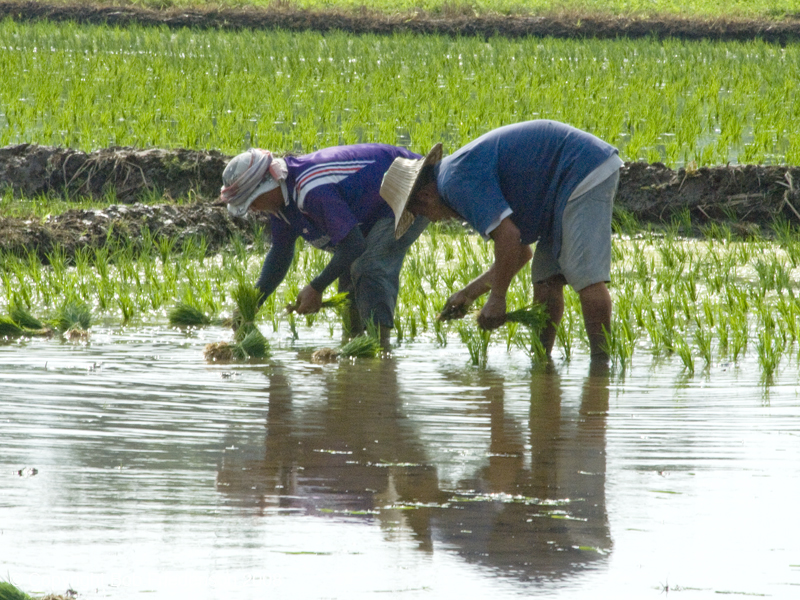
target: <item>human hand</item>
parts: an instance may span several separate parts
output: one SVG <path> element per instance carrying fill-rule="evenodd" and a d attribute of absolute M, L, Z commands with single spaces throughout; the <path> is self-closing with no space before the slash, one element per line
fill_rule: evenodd
<path fill-rule="evenodd" d="M 314 289 L 311 285 L 308 285 L 303 288 L 298 295 L 294 309 L 299 314 L 304 314 L 315 313 L 319 311 L 322 305 L 322 295 Z"/>
<path fill-rule="evenodd" d="M 497 328 L 504 324 L 506 319 L 506 302 L 504 296 L 499 296 L 491 293 L 486 303 L 480 313 L 477 320 L 479 327 L 486 330 L 492 330 Z"/>
<path fill-rule="evenodd" d="M 455 319 L 459 319 L 465 316 L 468 308 L 472 301 L 466 293 L 465 290 L 461 290 L 448 298 L 443 309 L 438 316 L 438 320 L 442 321 Z"/>

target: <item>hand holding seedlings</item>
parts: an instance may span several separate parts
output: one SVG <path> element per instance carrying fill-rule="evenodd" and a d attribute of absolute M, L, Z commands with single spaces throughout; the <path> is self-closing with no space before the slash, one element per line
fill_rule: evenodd
<path fill-rule="evenodd" d="M 340 308 L 346 306 L 349 302 L 348 298 L 349 294 L 346 292 L 340 292 L 320 302 L 320 308 Z M 294 303 L 287 304 L 285 308 L 287 313 L 298 312 L 298 314 L 303 314 L 298 309 L 301 303 L 301 299 L 299 294 Z"/>
<path fill-rule="evenodd" d="M 498 328 L 506 322 L 506 303 L 505 296 L 493 293 L 491 293 L 486 303 L 478 316 L 477 321 L 480 328 L 487 330 L 492 330 Z"/>
<path fill-rule="evenodd" d="M 467 314 L 467 310 L 472 301 L 467 295 L 463 289 L 449 297 L 444 307 L 440 312 L 437 318 L 440 321 L 459 319 L 463 318 Z"/>

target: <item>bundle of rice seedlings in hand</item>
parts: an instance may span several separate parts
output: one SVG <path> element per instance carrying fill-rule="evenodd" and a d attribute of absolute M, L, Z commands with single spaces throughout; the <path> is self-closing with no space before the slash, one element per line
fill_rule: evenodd
<path fill-rule="evenodd" d="M 454 320 L 463 318 L 467 313 L 467 307 L 462 305 L 463 306 L 457 306 L 447 305 L 440 311 L 437 320 L 441 321 Z"/>
<path fill-rule="evenodd" d="M 338 309 L 346 307 L 349 303 L 349 296 L 348 292 L 340 292 L 322 301 L 321 308 L 329 308 Z M 295 311 L 299 305 L 299 299 L 294 302 L 286 305 L 286 311 L 290 313 Z"/>
<path fill-rule="evenodd" d="M 200 310 L 197 306 L 186 301 L 181 301 L 176 304 L 169 310 L 168 317 L 170 325 L 180 327 L 200 327 L 212 324 L 212 319 Z"/>
<path fill-rule="evenodd" d="M 91 314 L 87 305 L 80 301 L 73 299 L 68 299 L 58 310 L 55 320 L 55 325 L 56 329 L 62 332 L 67 338 L 72 340 L 79 339 L 85 339 L 88 335 L 88 330 L 91 324 Z"/>
<path fill-rule="evenodd" d="M 545 306 L 540 303 L 535 303 L 527 308 L 517 310 L 506 313 L 505 322 L 516 322 L 525 326 L 535 332 L 540 332 L 548 325 L 550 318 Z"/>

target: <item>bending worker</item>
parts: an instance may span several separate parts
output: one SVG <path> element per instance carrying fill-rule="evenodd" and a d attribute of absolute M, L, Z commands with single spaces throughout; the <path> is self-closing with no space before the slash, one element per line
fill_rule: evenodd
<path fill-rule="evenodd" d="M 413 219 L 404 235 L 395 238 L 395 221 L 392 210 L 379 194 L 380 185 L 385 172 L 397 157 L 413 160 L 421 157 L 402 148 L 379 144 L 361 144 L 327 148 L 307 155 L 276 158 L 268 150 L 252 149 L 233 158 L 224 169 L 220 200 L 227 204 L 230 215 L 242 217 L 249 211 L 263 210 L 270 213 L 272 243 L 255 286 L 262 292 L 262 303 L 284 279 L 293 260 L 296 239 L 300 236 L 317 248 L 334 253 L 326 267 L 299 292 L 295 309 L 299 314 L 315 313 L 321 308 L 323 291 L 335 280 L 339 279 L 339 291 L 349 291 L 351 308 L 351 336 L 359 333 L 371 318 L 380 328 L 382 345 L 388 346 L 399 288 L 399 275 L 406 252 L 428 223 L 424 217 Z"/>
<path fill-rule="evenodd" d="M 440 143 L 423 159 L 396 158 L 385 177 L 380 193 L 394 209 L 400 228 L 410 218 L 405 213 L 437 221 L 449 218 L 464 219 L 485 238 L 494 240 L 495 263 L 488 270 L 449 298 L 441 316 L 463 316 L 468 306 L 486 292 L 490 294 L 477 319 L 480 327 L 494 330 L 505 322 L 507 288 L 515 274 L 533 257 L 534 300 L 546 305 L 551 322 L 540 338 L 549 355 L 564 308 L 563 286 L 568 283 L 579 293 L 592 358 L 606 358 L 604 330 L 610 330 L 612 302 L 606 285 L 610 277 L 612 207 L 618 184 L 621 162 L 617 149 L 590 134 L 567 125 L 549 120 L 536 120 L 501 127 L 487 133 L 442 160 Z M 535 254 L 528 246 L 536 241 Z"/>

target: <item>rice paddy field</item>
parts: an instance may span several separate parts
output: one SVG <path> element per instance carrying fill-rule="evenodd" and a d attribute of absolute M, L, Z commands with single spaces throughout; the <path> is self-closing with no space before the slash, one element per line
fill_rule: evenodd
<path fill-rule="evenodd" d="M 212 253 L 201 236 L 182 242 L 145 233 L 98 249 L 0 255 L 0 576 L 33 595 L 75 590 L 80 598 L 459 598 L 631 598 L 749 596 L 794 599 L 800 586 L 800 547 L 795 495 L 800 478 L 800 229 L 782 217 L 763 228 L 712 223 L 698 229 L 689 213 L 656 226 L 619 211 L 614 222 L 611 292 L 615 304 L 607 367 L 590 363 L 577 294 L 569 290 L 553 356 L 545 358 L 527 326 L 511 322 L 490 333 L 478 329 L 471 314 L 458 322 L 435 319 L 446 298 L 489 266 L 494 248 L 458 225 L 431 225 L 405 258 L 391 354 L 317 361 L 316 351 L 343 348 L 341 306 L 303 317 L 286 310 L 302 287 L 326 265 L 327 255 L 300 244 L 287 278 L 247 325 L 259 333 L 258 351 L 209 361 L 208 345 L 242 343 L 233 330 L 270 243 L 263 231 Z M 91 150 L 108 146 L 210 149 L 233 155 L 251 146 L 301 153 L 336 144 L 381 141 L 423 152 L 440 140 L 448 153 L 495 126 L 546 117 L 584 128 L 618 146 L 623 158 L 690 168 L 731 163 L 800 165 L 800 46 L 747 42 L 518 39 L 268 31 L 233 32 L 4 21 L 0 27 L 0 146 L 33 143 Z M 0 211 L 37 219 L 77 202 L 102 209 L 85 198 L 17 198 L 5 191 Z M 531 274 L 524 268 L 508 291 L 508 310 L 532 306 Z M 741 2 L 731 12 L 779 18 L 796 4 Z M 683 12 L 683 3 L 627 3 L 618 10 Z M 551 10 L 552 4 L 515 3 L 494 10 Z M 198 319 L 192 327 L 176 322 L 176 308 Z M 691 14 L 714 14 L 714 7 L 697 2 Z"/>

